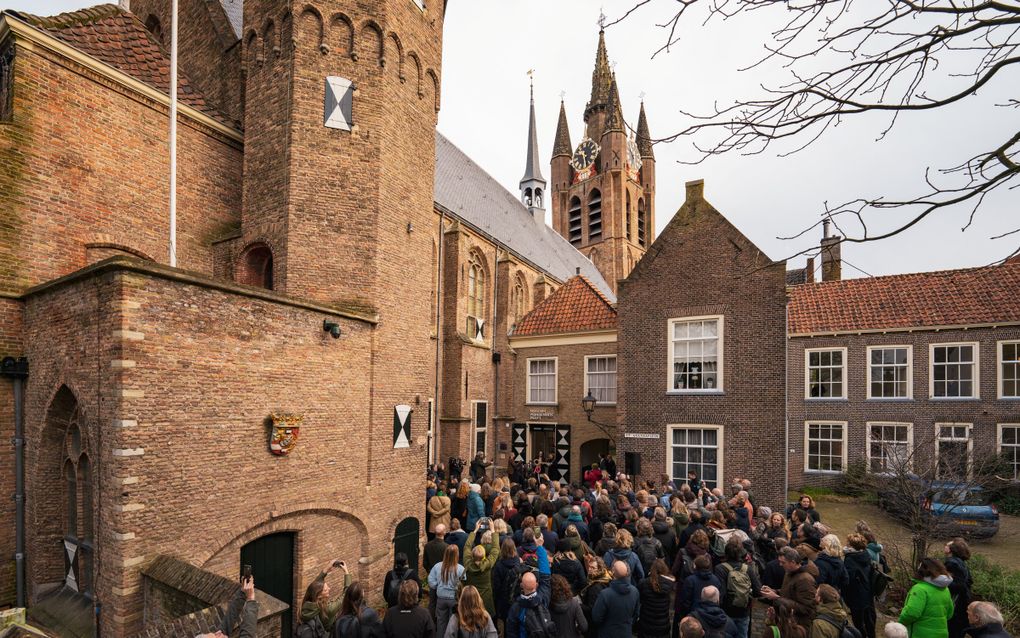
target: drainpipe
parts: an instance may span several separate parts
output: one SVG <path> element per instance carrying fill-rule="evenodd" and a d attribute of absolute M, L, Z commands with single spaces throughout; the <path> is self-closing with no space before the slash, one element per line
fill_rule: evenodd
<path fill-rule="evenodd" d="M 784 483 L 783 500 L 782 504 L 785 512 L 786 502 L 788 498 L 789 488 L 789 373 L 788 369 L 789 363 L 789 332 L 788 328 L 789 320 L 789 301 L 788 297 L 785 308 L 784 329 L 784 455 Z"/>
<path fill-rule="evenodd" d="M 16 510 L 16 550 L 15 554 L 16 568 L 16 605 L 20 608 L 26 607 L 25 539 L 25 524 L 24 509 L 25 497 L 24 474 L 24 380 L 28 377 L 29 369 L 27 358 L 5 357 L 0 364 L 0 376 L 13 380 L 14 397 L 15 435 L 13 441 L 15 448 L 15 466 L 16 490 L 15 494 Z"/>
<path fill-rule="evenodd" d="M 497 245 L 494 249 L 494 258 L 493 281 L 494 285 L 492 311 L 492 334 L 491 359 L 493 366 L 494 376 L 492 412 L 487 414 L 488 419 L 486 440 L 487 446 L 491 443 L 495 444 L 494 454 L 491 460 L 491 479 L 495 480 L 496 466 L 495 460 L 498 456 L 499 428 L 494 417 L 498 415 L 499 383 L 499 371 L 501 356 L 496 350 L 498 299 L 499 288 L 498 284 L 499 276 L 499 249 Z"/>
<path fill-rule="evenodd" d="M 434 458 L 427 458 L 427 467 L 434 461 L 438 463 L 441 456 L 439 448 L 440 434 L 440 410 L 441 365 L 443 336 L 442 317 L 442 297 L 443 291 L 444 253 L 443 248 L 445 241 L 445 213 L 440 212 L 437 253 L 436 294 L 435 305 L 436 327 L 435 370 L 432 413 L 430 417 L 432 421 L 432 437 L 431 445 L 435 455 Z M 426 452 L 428 457 L 428 442 Z"/>

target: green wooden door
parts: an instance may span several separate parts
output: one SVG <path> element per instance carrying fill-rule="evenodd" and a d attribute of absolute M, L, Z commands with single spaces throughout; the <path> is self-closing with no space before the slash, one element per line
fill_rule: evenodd
<path fill-rule="evenodd" d="M 281 638 L 291 638 L 294 626 L 294 534 L 285 532 L 264 536 L 242 547 L 240 555 L 240 563 L 242 571 L 244 565 L 251 565 L 256 588 L 286 603 L 289 607 L 283 616 Z"/>

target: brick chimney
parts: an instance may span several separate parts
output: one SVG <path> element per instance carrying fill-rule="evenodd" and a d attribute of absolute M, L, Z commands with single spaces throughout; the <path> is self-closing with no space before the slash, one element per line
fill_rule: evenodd
<path fill-rule="evenodd" d="M 823 222 L 823 237 L 820 243 L 821 271 L 821 279 L 823 282 L 830 281 L 837 281 L 841 279 L 841 242 L 842 238 L 837 235 L 830 235 L 831 220 L 827 217 Z"/>
<path fill-rule="evenodd" d="M 815 283 L 815 277 L 814 273 L 815 267 L 815 257 L 808 257 L 805 269 L 805 279 L 804 283 Z"/>

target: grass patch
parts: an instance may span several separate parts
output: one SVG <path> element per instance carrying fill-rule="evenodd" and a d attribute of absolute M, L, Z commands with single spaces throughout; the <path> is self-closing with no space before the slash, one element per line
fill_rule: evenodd
<path fill-rule="evenodd" d="M 1008 569 L 980 554 L 972 557 L 968 563 L 974 583 L 973 592 L 976 598 L 993 602 L 998 606 L 1004 618 L 1007 631 L 1014 635 L 1020 633 L 1020 570 Z"/>

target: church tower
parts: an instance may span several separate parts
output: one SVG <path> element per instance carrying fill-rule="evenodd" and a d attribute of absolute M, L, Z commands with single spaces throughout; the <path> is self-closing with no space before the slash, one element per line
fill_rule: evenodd
<path fill-rule="evenodd" d="M 532 82 L 531 90 L 529 127 L 525 173 L 520 183 L 522 201 L 533 215 L 540 214 L 544 220 L 545 209 L 544 202 L 546 190 L 546 182 L 542 174 L 540 166 L 533 84 Z"/>
<path fill-rule="evenodd" d="M 552 158 L 552 215 L 554 229 L 593 261 L 615 292 L 618 280 L 626 277 L 654 239 L 655 163 L 646 115 L 642 104 L 636 131 L 624 119 L 616 76 L 609 63 L 604 31 L 600 31 L 590 98 L 584 110 L 585 132 L 575 148 L 572 144 L 568 128 L 565 104 L 561 105 Z"/>

